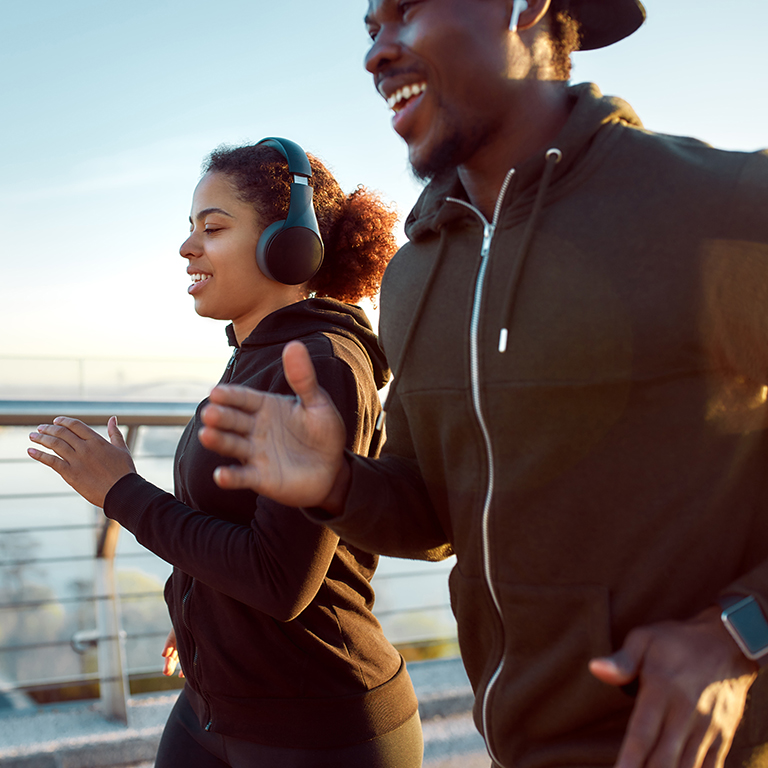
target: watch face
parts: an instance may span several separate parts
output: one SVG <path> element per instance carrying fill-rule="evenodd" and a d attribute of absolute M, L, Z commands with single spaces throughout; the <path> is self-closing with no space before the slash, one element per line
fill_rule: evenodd
<path fill-rule="evenodd" d="M 753 654 L 759 654 L 768 650 L 768 624 L 756 600 L 748 600 L 728 611 L 728 620 L 737 631 L 748 651 Z"/>

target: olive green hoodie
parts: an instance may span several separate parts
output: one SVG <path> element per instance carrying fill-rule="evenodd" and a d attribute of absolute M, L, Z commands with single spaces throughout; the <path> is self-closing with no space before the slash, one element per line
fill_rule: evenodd
<path fill-rule="evenodd" d="M 344 514 L 332 523 L 339 535 L 373 551 L 408 557 L 427 550 L 437 558 L 448 541 L 458 557 L 450 582 L 463 659 L 476 693 L 475 719 L 498 765 L 517 768 L 613 765 L 633 702 L 627 695 L 592 678 L 587 661 L 617 650 L 632 627 L 694 616 L 723 593 L 754 593 L 768 612 L 768 154 L 720 152 L 696 140 L 646 132 L 629 106 L 585 84 L 571 89 L 573 110 L 551 153 L 528 161 L 509 176 L 491 223 L 470 206 L 456 173 L 428 185 L 406 223 L 409 239 L 388 268 L 382 293 L 381 339 L 396 378 L 388 406 L 387 443 L 380 461 L 353 458 L 353 481 Z M 743 755 L 768 739 L 765 709 L 746 714 L 737 749 Z M 761 674 L 753 694 L 768 681 Z"/>

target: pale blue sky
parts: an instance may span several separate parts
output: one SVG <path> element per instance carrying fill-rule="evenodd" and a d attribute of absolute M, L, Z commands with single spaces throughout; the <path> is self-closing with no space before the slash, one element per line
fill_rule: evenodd
<path fill-rule="evenodd" d="M 0 355 L 48 356 L 209 357 L 227 356 L 222 324 L 196 317 L 186 292 L 188 280 L 177 248 L 186 235 L 190 201 L 202 158 L 218 143 L 256 141 L 266 135 L 288 136 L 325 160 L 348 191 L 361 182 L 379 190 L 406 214 L 420 189 L 407 170 L 405 146 L 391 130 L 388 112 L 360 63 L 368 43 L 362 23 L 366 0 L 284 0 L 278 3 L 232 0 L 139 0 L 126 4 L 89 0 L 28 0 L 4 5 L 0 51 L 3 114 L 0 123 L 0 208 L 4 225 L 0 245 L 4 278 L 0 283 Z M 745 0 L 733 5 L 711 0 L 647 0 L 649 20 L 639 34 L 609 49 L 575 55 L 574 81 L 593 80 L 606 92 L 627 98 L 649 129 L 697 136 L 719 146 L 751 150 L 768 145 L 768 78 L 764 64 L 768 18 L 767 0 Z"/>

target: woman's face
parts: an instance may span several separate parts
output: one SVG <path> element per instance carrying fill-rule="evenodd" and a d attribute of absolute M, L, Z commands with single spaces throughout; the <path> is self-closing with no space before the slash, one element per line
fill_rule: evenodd
<path fill-rule="evenodd" d="M 238 341 L 242 342 L 265 316 L 279 308 L 303 299 L 303 288 L 299 286 L 287 286 L 267 278 L 259 269 L 256 262 L 256 245 L 263 228 L 252 205 L 239 199 L 235 189 L 226 175 L 210 171 L 201 180 L 194 191 L 190 221 L 190 235 L 180 248 L 180 255 L 188 261 L 187 271 L 193 281 L 187 292 L 194 298 L 196 312 L 201 316 L 232 321 Z"/>

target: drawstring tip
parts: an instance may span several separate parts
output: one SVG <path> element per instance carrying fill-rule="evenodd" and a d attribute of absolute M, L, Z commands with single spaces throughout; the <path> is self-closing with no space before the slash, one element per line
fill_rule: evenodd
<path fill-rule="evenodd" d="M 508 328 L 502 328 L 500 333 L 498 349 L 499 353 L 503 353 L 507 350 Z"/>
<path fill-rule="evenodd" d="M 386 410 L 382 410 L 379 415 L 376 422 L 375 426 L 375 430 L 378 432 L 382 432 L 385 425 L 386 417 Z"/>

